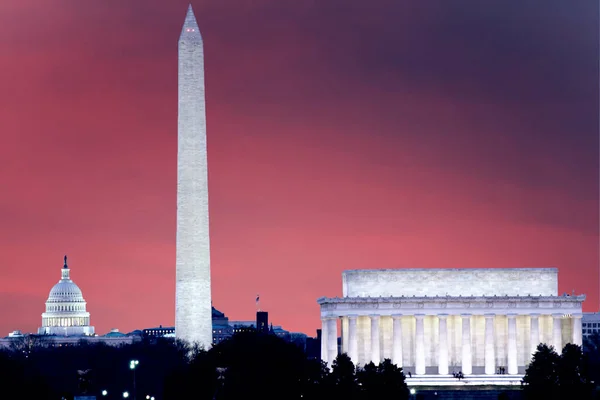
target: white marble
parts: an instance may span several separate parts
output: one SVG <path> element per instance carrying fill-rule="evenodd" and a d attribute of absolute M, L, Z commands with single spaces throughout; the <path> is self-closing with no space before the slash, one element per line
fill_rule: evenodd
<path fill-rule="evenodd" d="M 491 314 L 486 314 L 485 317 L 485 375 L 492 375 L 496 373 L 495 360 L 495 345 L 494 340 L 495 336 L 494 331 L 494 321 L 495 315 Z"/>
<path fill-rule="evenodd" d="M 177 204 L 176 262 L 175 334 L 177 338 L 190 342 L 194 342 L 207 349 L 212 345 L 212 319 L 209 230 L 207 152 L 205 103 L 204 64 L 203 41 L 190 4 L 178 43 L 178 127 Z"/>
<path fill-rule="evenodd" d="M 402 356 L 403 358 L 402 345 L 402 315 L 396 314 L 392 315 L 393 323 L 393 353 L 392 360 L 397 366 L 402 367 L 403 363 Z"/>
<path fill-rule="evenodd" d="M 507 315 L 508 323 L 508 348 L 507 352 L 508 356 L 508 360 L 507 373 L 510 375 L 514 375 L 518 373 L 517 357 L 517 342 L 516 319 L 516 315 L 514 314 Z"/>
<path fill-rule="evenodd" d="M 552 314 L 553 320 L 553 341 L 552 345 L 553 345 L 555 350 L 559 355 L 562 351 L 562 322 L 563 314 Z"/>
<path fill-rule="evenodd" d="M 415 343 L 415 373 L 418 375 L 424 375 L 426 371 L 425 359 L 424 338 L 424 314 L 418 314 L 414 316 L 416 320 Z"/>
<path fill-rule="evenodd" d="M 357 320 L 357 315 L 351 315 L 347 317 L 349 322 L 348 321 L 349 330 L 348 337 L 349 341 L 348 348 L 348 354 L 351 359 L 355 365 L 358 364 L 358 351 Z"/>
<path fill-rule="evenodd" d="M 405 269 L 383 270 L 352 270 L 343 272 L 343 297 L 380 296 L 457 296 L 521 296 L 525 295 L 544 296 L 556 296 L 558 292 L 558 270 L 554 268 L 500 268 L 496 269 Z"/>
<path fill-rule="evenodd" d="M 38 330 L 38 334 L 43 335 L 76 336 L 87 335 L 94 335 L 95 331 L 94 327 L 90 325 L 90 314 L 86 309 L 87 303 L 84 299 L 81 289 L 73 281 L 70 276 L 70 269 L 67 264 L 67 257 L 65 254 L 63 268 L 61 268 L 61 279 L 51 288 L 46 304 L 45 311 L 42 315 L 42 325 Z"/>
<path fill-rule="evenodd" d="M 377 366 L 381 362 L 380 345 L 380 332 L 379 327 L 380 319 L 379 315 L 370 315 L 371 325 L 371 359 Z"/>
<path fill-rule="evenodd" d="M 448 364 L 448 342 L 447 319 L 447 315 L 443 314 L 438 315 L 439 321 L 439 353 L 438 370 L 438 374 L 445 375 L 449 373 Z"/>
<path fill-rule="evenodd" d="M 530 314 L 530 356 L 536 353 L 537 347 L 540 343 L 539 320 L 539 314 Z"/>
<path fill-rule="evenodd" d="M 572 343 L 581 346 L 582 344 L 582 319 L 583 315 L 581 314 L 576 314 L 571 316 L 572 330 Z"/>
<path fill-rule="evenodd" d="M 337 318 L 331 318 L 327 319 L 327 350 L 328 354 L 327 356 L 328 362 L 328 366 L 332 367 L 331 366 L 338 354 L 337 335 Z"/>
<path fill-rule="evenodd" d="M 468 375 L 472 374 L 472 359 L 471 336 L 471 314 L 461 314 L 462 326 L 462 371 L 464 375 Z"/>
<path fill-rule="evenodd" d="M 324 317 L 320 319 L 322 324 L 321 329 L 321 358 L 324 363 L 329 364 L 330 360 L 329 361 L 328 342 L 328 321 L 329 317 Z"/>
<path fill-rule="evenodd" d="M 435 296 L 393 296 L 367 295 L 318 299 L 322 318 L 343 318 L 342 349 L 348 352 L 355 364 L 363 365 L 372 361 L 377 363 L 387 357 L 416 376 L 424 376 L 435 373 L 440 376 L 449 376 L 453 372 L 462 371 L 465 376 L 478 376 L 484 374 L 494 380 L 499 367 L 506 367 L 506 373 L 515 378 L 524 372 L 539 341 L 554 342 L 562 339 L 562 320 L 570 318 L 569 325 L 565 325 L 573 342 L 581 341 L 581 311 L 585 295 L 559 296 L 549 295 Z M 330 364 L 337 353 L 337 345 L 331 336 L 335 326 L 328 323 L 323 326 L 323 334 L 330 339 L 323 342 L 326 349 L 322 359 Z M 514 276 L 520 280 L 537 274 L 529 269 Z M 545 276 L 551 281 L 553 274 L 545 270 L 536 276 Z M 392 278 L 389 270 L 374 276 Z M 345 281 L 346 289 L 351 288 L 357 282 Z M 346 279 L 352 275 L 345 272 Z"/>

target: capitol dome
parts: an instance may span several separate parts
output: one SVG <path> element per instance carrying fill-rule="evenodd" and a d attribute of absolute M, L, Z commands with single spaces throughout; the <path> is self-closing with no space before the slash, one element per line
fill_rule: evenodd
<path fill-rule="evenodd" d="M 52 287 L 46 302 L 46 311 L 42 315 L 42 327 L 38 329 L 38 334 L 65 335 L 94 335 L 94 327 L 90 325 L 90 315 L 86 310 L 86 303 L 83 297 L 81 289 L 70 279 L 70 270 L 67 264 L 67 258 L 65 255 L 64 260 L 64 265 L 61 271 L 61 278 L 59 282 Z"/>
<path fill-rule="evenodd" d="M 83 296 L 81 290 L 71 279 L 66 280 L 62 279 L 51 289 L 48 299 L 49 302 L 80 301 L 84 301 Z"/>

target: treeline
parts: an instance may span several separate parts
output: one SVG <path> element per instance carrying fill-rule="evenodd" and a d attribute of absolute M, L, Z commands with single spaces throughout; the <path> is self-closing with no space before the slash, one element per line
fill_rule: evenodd
<path fill-rule="evenodd" d="M 77 346 L 47 347 L 43 341 L 36 341 L 32 335 L 33 341 L 28 337 L 12 348 L 0 352 L 0 390 L 10 393 L 21 393 L 20 398 L 59 399 L 71 400 L 74 396 L 87 392 L 91 395 L 96 395 L 98 399 L 122 399 L 123 392 L 133 393 L 134 373 L 129 366 L 131 360 L 138 360 L 135 379 L 138 399 L 145 399 L 146 394 L 162 399 L 165 378 L 171 371 L 183 368 L 188 364 L 187 357 L 189 350 L 182 342 L 164 339 L 152 342 L 146 340 L 130 345 L 115 347 L 100 343 L 91 344 L 82 339 Z M 102 397 L 102 391 L 106 391 L 107 396 Z"/>
<path fill-rule="evenodd" d="M 70 399 L 79 394 L 95 395 L 99 399 L 122 399 L 124 391 L 134 398 L 134 372 L 136 399 L 144 399 L 149 396 L 159 400 L 179 399 L 222 400 L 249 398 L 318 400 L 322 399 L 343 398 L 360 400 L 372 399 L 385 393 L 399 400 L 408 399 L 409 395 L 402 370 L 386 360 L 377 366 L 371 363 L 357 371 L 347 355 L 339 355 L 330 371 L 320 360 L 308 359 L 302 349 L 273 335 L 250 332 L 242 332 L 206 351 L 196 348 L 190 348 L 181 342 L 169 339 L 146 340 L 130 345 L 115 347 L 102 344 L 87 344 L 84 340 L 77 346 L 51 348 L 40 345 L 17 346 L 13 349 L 0 352 L 0 387 L 6 393 L 21 393 L 20 398 Z M 131 360 L 139 360 L 134 370 L 130 369 Z"/>
<path fill-rule="evenodd" d="M 320 360 L 308 359 L 302 349 L 273 335 L 249 332 L 237 334 L 206 351 L 188 346 L 180 341 L 169 339 L 144 340 L 135 344 L 116 347 L 82 341 L 78 346 L 60 347 L 47 347 L 32 336 L 16 342 L 12 349 L 0 351 L 0 390 L 4 393 L 19 393 L 19 398 L 60 399 L 70 400 L 77 395 L 95 395 L 99 399 L 122 399 L 124 391 L 140 400 L 153 397 L 157 400 L 183 399 L 210 400 L 238 400 L 243 398 L 322 400 L 336 398 L 359 400 L 390 398 L 401 400 L 410 398 L 403 371 L 388 360 L 384 360 L 380 365 L 368 364 L 357 369 L 346 354 L 338 355 L 329 370 Z M 600 381 L 600 335 L 585 341 L 585 352 L 580 347 L 568 343 L 558 355 L 552 347 L 540 344 L 523 378 L 523 396 L 528 399 L 600 399 L 595 389 Z M 137 360 L 134 371 L 129 367 L 132 360 Z"/>
<path fill-rule="evenodd" d="M 587 354 L 583 352 L 582 347 L 572 344 L 566 344 L 559 355 L 553 347 L 542 343 L 537 348 L 523 378 L 523 388 L 525 399 L 530 400 L 544 399 L 549 400 L 566 400 L 575 399 L 579 400 L 600 399 L 599 394 L 596 390 L 597 380 L 600 376 L 600 371 L 597 370 L 599 357 L 598 348 L 593 342 L 588 342 L 587 346 L 593 346 Z"/>

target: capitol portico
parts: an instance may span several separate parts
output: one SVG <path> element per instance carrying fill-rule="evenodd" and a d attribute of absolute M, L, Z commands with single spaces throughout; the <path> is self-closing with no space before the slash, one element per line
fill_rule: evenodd
<path fill-rule="evenodd" d="M 364 365 L 372 361 L 377 364 L 387 357 L 407 372 L 418 375 L 446 375 L 460 371 L 465 375 L 495 375 L 502 367 L 507 375 L 523 374 L 538 344 L 543 342 L 555 347 L 559 353 L 566 343 L 582 344 L 582 304 L 586 295 L 558 295 L 558 270 L 554 268 L 523 268 L 519 269 L 409 269 L 387 270 L 352 270 L 343 272 L 343 298 L 320 298 L 322 329 L 322 359 L 330 365 L 337 355 L 338 320 L 343 352 L 347 353 L 355 364 Z"/>

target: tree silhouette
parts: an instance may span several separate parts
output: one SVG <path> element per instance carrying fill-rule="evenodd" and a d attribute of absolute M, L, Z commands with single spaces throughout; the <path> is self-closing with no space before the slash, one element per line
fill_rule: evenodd
<path fill-rule="evenodd" d="M 555 352 L 553 347 L 543 344 L 539 345 L 527 370 L 522 383 L 526 399 L 592 399 L 593 387 L 588 374 L 588 364 L 580 346 L 568 343 L 563 349 L 560 356 Z"/>
<path fill-rule="evenodd" d="M 361 398 L 368 399 L 369 395 L 378 391 L 378 386 L 380 383 L 378 375 L 378 368 L 372 361 L 362 367 L 357 369 L 356 375 L 361 391 Z"/>
<path fill-rule="evenodd" d="M 329 377 L 329 388 L 331 395 L 336 398 L 352 399 L 356 399 L 358 395 L 358 383 L 356 379 L 355 367 L 351 359 L 345 352 L 337 356 L 332 363 L 331 373 Z"/>
<path fill-rule="evenodd" d="M 26 399 L 43 398 L 51 398 L 57 394 L 48 387 L 43 377 L 35 371 L 28 368 L 29 361 L 23 357 L 21 351 L 19 352 L 0 350 L 0 380 L 3 393 L 7 394 L 10 393 L 18 394 L 18 397 Z"/>
<path fill-rule="evenodd" d="M 327 396 L 330 392 L 327 384 L 329 380 L 329 369 L 324 361 L 315 359 L 307 359 L 304 363 L 304 372 L 301 384 L 301 394 L 303 399 L 317 400 L 330 398 Z"/>
<path fill-rule="evenodd" d="M 218 400 L 238 399 L 248 397 L 266 399 L 286 399 L 299 398 L 304 374 L 304 363 L 306 358 L 302 350 L 293 344 L 287 342 L 273 335 L 251 331 L 239 333 L 209 349 L 207 362 L 211 364 L 207 368 L 224 368 L 224 378 L 222 387 L 218 394 Z"/>
<path fill-rule="evenodd" d="M 390 359 L 386 359 L 377 366 L 372 362 L 367 364 L 362 368 L 358 368 L 357 377 L 361 390 L 361 394 L 363 399 L 390 397 L 400 400 L 409 399 L 409 391 L 405 381 L 405 377 L 402 369 L 393 364 Z"/>
<path fill-rule="evenodd" d="M 583 351 L 587 359 L 588 368 L 589 376 L 589 380 L 595 382 L 596 385 L 600 385 L 600 332 L 595 332 L 595 333 L 584 338 L 583 347 Z M 600 392 L 597 397 L 600 399 Z"/>
<path fill-rule="evenodd" d="M 405 381 L 405 376 L 401 368 L 396 365 L 389 359 L 384 359 L 384 361 L 379 365 L 378 370 L 380 376 L 381 386 L 388 395 L 398 400 L 409 399 L 409 391 Z"/>
<path fill-rule="evenodd" d="M 543 399 L 547 400 L 558 399 L 559 397 L 558 363 L 560 358 L 552 346 L 541 343 L 538 346 L 527 369 L 524 377 L 522 383 L 525 397 L 532 400 Z"/>
<path fill-rule="evenodd" d="M 591 398 L 592 391 L 593 387 L 589 379 L 586 360 L 580 346 L 568 343 L 563 349 L 558 365 L 558 378 L 560 389 L 562 399 L 574 398 L 581 399 Z"/>

